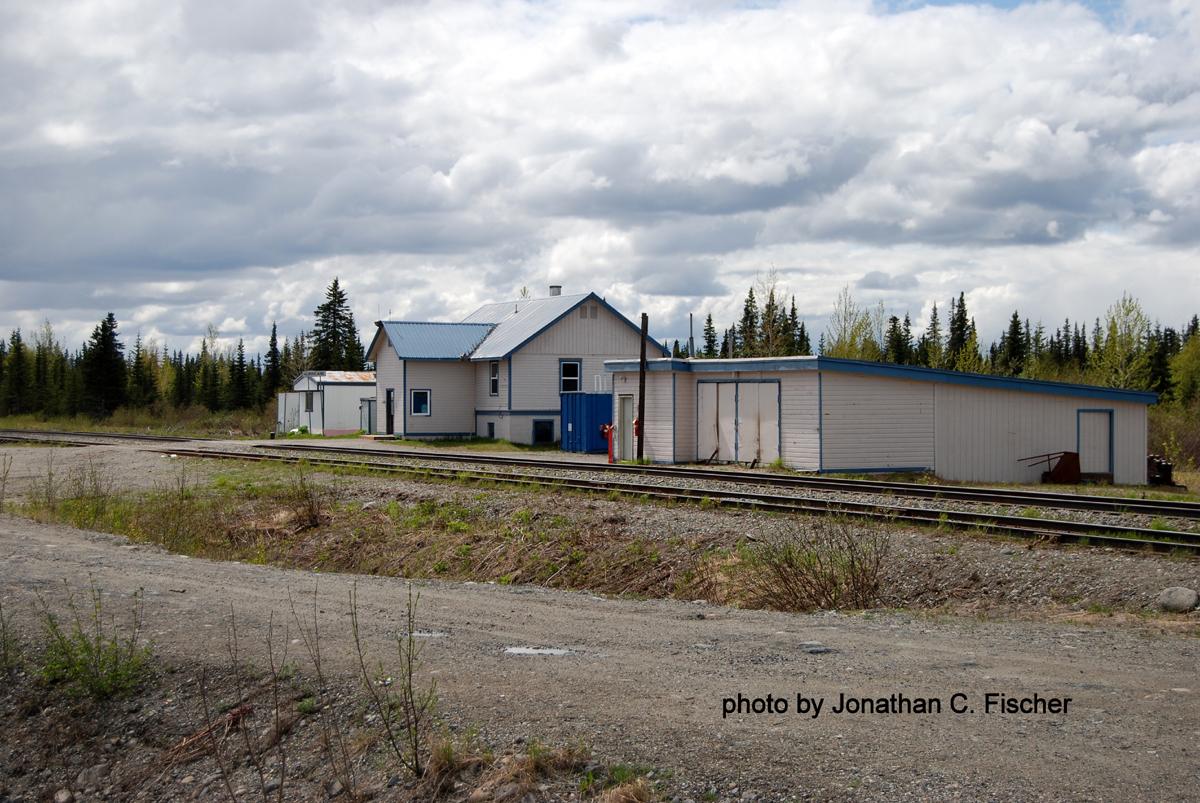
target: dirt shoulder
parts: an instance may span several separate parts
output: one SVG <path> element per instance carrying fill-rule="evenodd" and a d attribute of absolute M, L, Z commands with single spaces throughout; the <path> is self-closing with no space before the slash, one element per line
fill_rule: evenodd
<path fill-rule="evenodd" d="M 1184 636 L 1050 624 L 921 618 L 901 614 L 789 615 L 666 601 L 635 601 L 525 587 L 422 582 L 421 626 L 446 635 L 429 639 L 426 658 L 439 683 L 445 705 L 495 743 L 531 735 L 564 743 L 582 738 L 607 758 L 646 762 L 673 771 L 681 795 L 699 797 L 715 786 L 720 794 L 871 799 L 1158 799 L 1187 797 L 1197 784 L 1200 690 L 1195 684 L 1200 642 Z M 290 595 L 303 596 L 317 584 L 328 658 L 339 671 L 350 671 L 353 656 L 347 625 L 347 594 L 356 582 L 368 639 L 382 645 L 401 625 L 406 582 L 391 578 L 326 575 L 182 557 L 108 536 L 0 516 L 0 581 L 10 609 L 31 609 L 35 592 L 58 593 L 64 580 L 79 589 L 92 580 L 111 592 L 145 589 L 147 625 L 160 653 L 174 660 L 221 662 L 225 647 L 223 620 L 234 609 L 248 644 L 263 644 L 270 615 L 287 618 Z M 841 692 L 854 696 L 948 697 L 963 692 L 976 714 L 828 714 Z M 722 698 L 774 694 L 794 700 L 797 693 L 826 698 L 826 711 L 816 719 L 796 714 L 722 716 Z M 983 714 L 987 692 L 1072 698 L 1067 714 Z M 507 655 L 511 646 L 561 647 L 572 651 L 559 657 Z"/>

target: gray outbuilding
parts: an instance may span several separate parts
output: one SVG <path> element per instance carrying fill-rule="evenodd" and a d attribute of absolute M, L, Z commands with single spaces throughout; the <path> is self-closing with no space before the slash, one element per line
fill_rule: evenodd
<path fill-rule="evenodd" d="M 703 461 L 785 465 L 794 469 L 826 473 L 931 472 L 946 480 L 979 482 L 1037 483 L 1044 468 L 1021 459 L 1061 451 L 1078 452 L 1084 474 L 1106 475 L 1119 484 L 1145 484 L 1147 476 L 1147 407 L 1158 399 L 1155 393 L 957 372 L 814 356 L 758 359 L 656 359 L 648 362 L 643 456 L 657 463 L 678 463 Z M 616 458 L 629 460 L 636 454 L 632 420 L 643 417 L 637 409 L 638 361 L 606 361 L 606 368 L 611 374 Z"/>

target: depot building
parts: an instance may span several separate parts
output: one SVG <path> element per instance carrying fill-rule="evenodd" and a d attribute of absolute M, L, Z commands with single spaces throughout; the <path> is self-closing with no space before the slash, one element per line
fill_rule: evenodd
<path fill-rule="evenodd" d="M 1121 484 L 1145 484 L 1147 477 L 1147 407 L 1158 399 L 1154 393 L 812 356 L 756 359 L 654 359 L 647 362 L 645 415 L 638 409 L 639 361 L 607 360 L 604 368 L 611 373 L 615 458 L 632 460 L 636 455 L 635 420 L 642 426 L 644 457 L 656 463 L 721 462 L 760 465 L 781 464 L 794 469 L 826 473 L 931 472 L 944 479 L 955 481 L 1037 483 L 1046 467 L 1025 458 L 1065 451 L 1078 453 L 1082 473 Z"/>

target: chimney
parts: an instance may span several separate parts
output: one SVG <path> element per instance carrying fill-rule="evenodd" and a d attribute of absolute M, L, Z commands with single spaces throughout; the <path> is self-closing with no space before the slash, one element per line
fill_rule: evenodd
<path fill-rule="evenodd" d="M 560 285 L 549 285 L 549 296 L 554 297 L 561 296 L 562 286 Z"/>

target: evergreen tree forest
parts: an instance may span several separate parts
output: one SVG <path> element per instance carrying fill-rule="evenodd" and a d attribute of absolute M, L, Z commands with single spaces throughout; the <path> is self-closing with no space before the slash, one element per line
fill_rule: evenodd
<path fill-rule="evenodd" d="M 96 420 L 106 419 L 119 409 L 156 411 L 197 408 L 211 412 L 257 410 L 273 404 L 277 390 L 290 387 L 295 378 L 306 370 L 363 370 L 363 347 L 344 291 L 336 278 L 327 290 L 325 300 L 315 311 L 312 331 L 281 339 L 273 323 L 266 354 L 248 354 L 243 339 L 231 347 L 219 348 L 217 329 L 209 327 L 196 354 L 145 344 L 137 334 L 130 343 L 112 312 L 99 321 L 86 342 L 73 351 L 60 342 L 49 321 L 29 337 L 18 329 L 0 344 L 0 416 L 31 415 L 44 419 L 84 415 Z"/>
<path fill-rule="evenodd" d="M 814 348 L 809 330 L 797 313 L 795 297 L 782 298 L 773 279 L 748 290 L 739 320 L 720 330 L 710 314 L 706 317 L 702 341 L 697 343 L 697 358 L 799 356 L 811 354 L 975 373 L 1153 391 L 1160 394 L 1160 403 L 1152 412 L 1151 446 L 1185 462 L 1200 462 L 1200 316 L 1196 315 L 1176 327 L 1152 320 L 1133 296 L 1126 294 L 1107 308 L 1102 316 L 1090 320 L 1066 318 L 1051 327 L 1013 311 L 1005 328 L 989 337 L 979 332 L 963 292 L 944 305 L 933 305 L 923 330 L 915 331 L 910 315 L 889 314 L 882 304 L 861 306 L 844 287 Z"/>

